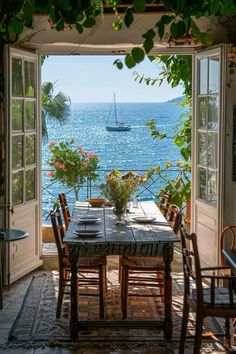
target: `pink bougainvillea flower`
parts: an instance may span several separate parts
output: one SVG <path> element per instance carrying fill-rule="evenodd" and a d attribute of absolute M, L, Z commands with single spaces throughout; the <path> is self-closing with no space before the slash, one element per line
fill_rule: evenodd
<path fill-rule="evenodd" d="M 84 157 L 86 156 L 86 154 L 82 152 L 81 151 L 81 156 Z"/>
<path fill-rule="evenodd" d="M 52 177 L 53 173 L 53 171 L 47 171 L 46 176 L 48 177 Z"/>
<path fill-rule="evenodd" d="M 60 168 L 64 170 L 65 168 L 65 166 L 62 162 L 59 167 Z"/>
<path fill-rule="evenodd" d="M 61 163 L 60 161 L 56 161 L 55 164 L 55 166 L 60 167 Z"/>
<path fill-rule="evenodd" d="M 50 147 L 56 144 L 57 142 L 54 140 L 48 142 L 48 147 Z"/>
<path fill-rule="evenodd" d="M 87 155 L 90 159 L 91 158 L 94 156 L 94 153 L 92 152 L 88 152 Z"/>
<path fill-rule="evenodd" d="M 81 153 L 83 150 L 82 146 L 77 146 L 77 151 L 78 149 Z"/>
<path fill-rule="evenodd" d="M 70 139 L 69 137 L 69 140 L 72 144 L 75 140 L 75 138 L 71 137 Z"/>

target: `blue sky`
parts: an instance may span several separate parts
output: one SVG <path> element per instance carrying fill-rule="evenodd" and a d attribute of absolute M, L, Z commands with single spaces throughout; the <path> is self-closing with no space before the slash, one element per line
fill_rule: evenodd
<path fill-rule="evenodd" d="M 123 70 L 119 70 L 113 64 L 115 59 L 120 58 L 116 56 L 49 56 L 45 61 L 42 67 L 42 82 L 49 81 L 56 84 L 54 93 L 61 91 L 71 98 L 71 102 L 111 102 L 113 97 L 113 92 L 115 92 L 117 102 L 164 102 L 182 95 L 182 86 L 172 89 L 166 82 L 160 86 L 157 84 L 153 86 L 148 86 L 145 84 L 140 84 L 134 80 L 134 72 L 137 71 L 140 75 L 144 74 L 144 76 L 155 78 L 160 70 L 156 62 L 151 62 L 147 59 L 132 69 L 123 68 Z"/>

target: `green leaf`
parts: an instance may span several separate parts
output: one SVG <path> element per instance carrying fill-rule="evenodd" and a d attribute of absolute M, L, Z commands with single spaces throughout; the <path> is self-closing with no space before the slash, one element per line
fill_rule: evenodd
<path fill-rule="evenodd" d="M 83 27 L 78 21 L 76 24 L 76 28 L 79 33 L 81 34 L 83 31 Z"/>
<path fill-rule="evenodd" d="M 129 10 L 128 8 L 124 17 L 124 22 L 126 26 L 127 27 L 129 28 L 131 24 L 132 24 L 134 19 L 133 14 L 131 9 L 129 7 Z"/>
<path fill-rule="evenodd" d="M 154 43 L 152 39 L 150 38 L 146 38 L 143 44 L 143 46 L 145 50 L 146 53 L 149 53 L 153 47 L 154 45 Z"/>
<path fill-rule="evenodd" d="M 84 15 L 81 11 L 77 16 L 77 21 L 80 22 L 84 19 Z"/>
<path fill-rule="evenodd" d="M 210 15 L 214 15 L 219 11 L 220 5 L 218 1 L 214 0 L 210 0 L 209 6 L 210 14 Z"/>
<path fill-rule="evenodd" d="M 163 24 L 160 22 L 159 21 L 156 25 L 156 26 L 158 29 L 158 34 L 160 38 L 162 38 L 164 34 L 164 24 Z"/>
<path fill-rule="evenodd" d="M 82 27 L 89 28 L 90 28 L 94 26 L 96 22 L 94 18 L 93 17 L 89 17 L 87 18 L 86 18 L 82 25 L 84 26 Z"/>
<path fill-rule="evenodd" d="M 139 63 L 144 60 L 145 54 L 143 50 L 143 49 L 136 47 L 137 48 L 133 48 L 131 54 L 133 58 L 136 63 Z"/>
<path fill-rule="evenodd" d="M 24 28 L 23 22 L 18 19 L 19 18 L 13 17 L 12 17 L 9 24 L 9 29 L 10 33 L 19 34 L 23 32 Z"/>
<path fill-rule="evenodd" d="M 180 21 L 172 23 L 171 28 L 171 33 L 174 38 L 180 38 L 184 36 L 186 31 L 186 27 L 184 22 L 183 21 Z"/>
<path fill-rule="evenodd" d="M 135 11 L 140 12 L 144 12 L 145 8 L 145 1 L 143 0 L 133 0 L 133 4 Z"/>
<path fill-rule="evenodd" d="M 57 24 L 56 25 L 56 30 L 59 31 L 63 30 L 64 28 L 65 23 L 64 18 L 61 18 Z"/>
<path fill-rule="evenodd" d="M 29 4 L 28 2 L 26 3 L 25 4 L 23 9 L 24 15 L 24 20 L 26 24 L 30 24 L 32 20 L 32 8 Z"/>
<path fill-rule="evenodd" d="M 129 69 L 134 67 L 136 64 L 133 58 L 130 54 L 129 54 L 125 56 L 125 63 L 126 65 Z"/>
<path fill-rule="evenodd" d="M 118 59 L 114 61 L 113 65 L 117 65 L 116 66 L 119 70 L 123 69 L 123 63 L 119 60 L 121 59 Z"/>
<path fill-rule="evenodd" d="M 163 15 L 160 20 L 159 22 L 160 22 L 165 25 L 165 24 L 169 24 L 174 18 L 174 16 L 164 15 Z"/>

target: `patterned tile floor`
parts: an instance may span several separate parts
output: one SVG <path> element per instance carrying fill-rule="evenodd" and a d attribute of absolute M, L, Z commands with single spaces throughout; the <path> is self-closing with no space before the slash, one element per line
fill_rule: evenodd
<path fill-rule="evenodd" d="M 3 308 L 0 312 L 0 345 L 6 343 L 8 336 L 8 334 L 17 315 L 21 306 L 25 293 L 31 280 L 32 274 L 36 274 L 42 272 L 45 268 L 50 269 L 49 255 L 53 252 L 53 247 L 49 247 L 45 253 L 47 254 L 46 260 L 44 263 L 44 267 L 33 272 L 12 284 L 9 290 L 4 289 L 3 304 Z M 156 348 L 141 349 L 137 349 L 129 351 L 111 351 L 113 350 L 105 351 L 94 348 L 83 350 L 77 350 L 61 348 L 43 347 L 44 348 L 30 349 L 25 348 L 23 349 L 0 349 L 0 354 L 9 354 L 13 353 L 20 354 L 75 354 L 114 354 L 173 354 L 178 352 L 176 351 L 170 351 L 164 348 L 154 349 Z M 182 271 L 181 255 L 178 251 L 174 253 L 173 270 L 175 272 Z M 118 257 L 109 257 L 109 266 L 117 269 L 118 261 Z M 109 280 L 113 283 L 117 281 L 117 272 L 110 272 L 111 276 Z M 191 354 L 191 353 L 186 351 L 186 354 Z"/>

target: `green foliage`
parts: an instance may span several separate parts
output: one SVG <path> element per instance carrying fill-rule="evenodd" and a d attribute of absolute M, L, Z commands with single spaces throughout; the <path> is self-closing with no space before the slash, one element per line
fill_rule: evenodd
<path fill-rule="evenodd" d="M 51 178 L 52 181 L 58 181 L 68 188 L 73 188 L 75 192 L 76 198 L 78 201 L 78 197 L 80 186 L 84 184 L 86 178 L 90 178 L 92 180 L 96 180 L 98 176 L 97 173 L 99 158 L 93 153 L 84 151 L 81 146 L 75 146 L 75 142 L 74 138 L 65 141 L 55 142 L 57 141 L 52 141 L 48 143 L 48 148 L 50 152 L 51 156 L 47 162 L 54 170 L 47 172 L 47 176 Z"/>
<path fill-rule="evenodd" d="M 41 89 L 42 114 L 42 133 L 43 139 L 47 139 L 48 135 L 47 128 L 47 120 L 53 120 L 57 122 L 62 123 L 67 120 L 70 115 L 70 98 L 66 96 L 61 92 L 55 95 L 53 95 L 54 88 L 54 84 L 50 82 L 46 82 L 42 84 Z"/>

